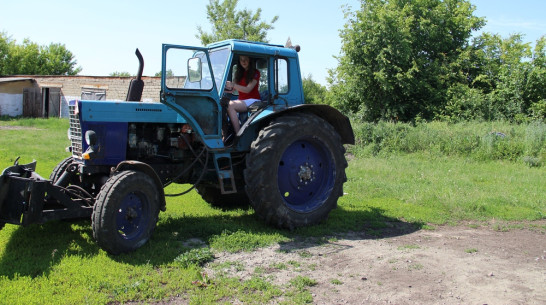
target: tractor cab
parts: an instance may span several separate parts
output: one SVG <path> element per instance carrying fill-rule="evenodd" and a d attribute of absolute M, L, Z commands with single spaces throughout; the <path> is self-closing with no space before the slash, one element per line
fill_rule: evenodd
<path fill-rule="evenodd" d="M 247 130 L 252 133 L 251 122 L 258 122 L 262 118 L 274 113 L 302 103 L 303 97 L 297 51 L 293 48 L 287 48 L 277 45 L 237 40 L 229 40 L 210 45 L 206 48 L 169 45 L 163 45 L 162 87 L 161 102 L 170 106 L 187 119 L 210 149 L 216 149 L 226 147 L 222 141 L 222 133 L 226 133 L 226 116 L 222 114 L 222 100 L 238 99 L 237 92 L 230 94 L 226 93 L 226 82 L 234 80 L 234 72 L 239 64 L 239 56 L 245 55 L 251 58 L 254 65 L 261 75 L 259 84 L 260 102 L 249 108 L 249 113 L 244 113 L 240 115 L 242 126 L 235 144 L 236 150 L 248 150 L 251 136 L 246 140 L 243 136 Z"/>

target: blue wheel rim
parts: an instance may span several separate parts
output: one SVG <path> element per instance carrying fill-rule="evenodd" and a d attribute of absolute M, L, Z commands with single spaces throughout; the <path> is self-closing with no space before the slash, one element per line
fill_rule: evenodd
<path fill-rule="evenodd" d="M 145 196 L 138 192 L 131 192 L 124 197 L 118 210 L 116 215 L 117 233 L 124 239 L 129 240 L 139 238 L 144 231 L 146 230 L 148 221 L 146 207 L 148 207 L 148 202 Z"/>
<path fill-rule="evenodd" d="M 280 194 L 287 206 L 294 211 L 304 213 L 310 212 L 319 208 L 329 196 L 332 191 L 335 179 L 335 164 L 332 155 L 322 142 L 312 138 L 307 139 L 301 139 L 292 143 L 284 152 L 278 165 L 278 186 Z"/>

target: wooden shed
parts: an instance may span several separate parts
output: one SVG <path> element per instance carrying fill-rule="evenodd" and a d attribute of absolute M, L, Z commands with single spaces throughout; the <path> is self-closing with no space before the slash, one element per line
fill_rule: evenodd
<path fill-rule="evenodd" d="M 75 99 L 125 101 L 131 77 L 75 76 L 43 76 L 33 75 L 31 76 L 18 76 L 0 77 L 0 116 L 44 117 L 68 117 L 68 101 Z M 145 77 L 141 77 L 145 83 L 142 101 L 151 102 L 158 102 L 161 82 L 161 77 Z"/>

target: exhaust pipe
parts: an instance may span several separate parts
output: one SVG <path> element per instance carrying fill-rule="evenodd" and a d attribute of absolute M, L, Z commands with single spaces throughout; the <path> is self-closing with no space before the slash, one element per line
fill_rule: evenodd
<path fill-rule="evenodd" d="M 144 63 L 143 58 L 138 48 L 137 48 L 135 53 L 139 61 L 139 68 L 138 72 L 137 77 L 136 79 L 131 80 L 129 87 L 128 93 L 127 94 L 126 101 L 140 101 L 141 99 L 144 86 L 144 83 L 141 78 L 143 73 Z"/>

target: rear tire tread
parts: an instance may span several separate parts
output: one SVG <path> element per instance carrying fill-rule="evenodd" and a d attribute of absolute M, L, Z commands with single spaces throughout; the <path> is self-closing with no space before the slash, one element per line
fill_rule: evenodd
<path fill-rule="evenodd" d="M 345 170 L 348 164 L 344 156 L 345 150 L 341 142 L 341 137 L 329 123 L 313 114 L 299 113 L 286 115 L 276 119 L 259 132 L 257 139 L 251 145 L 251 150 L 247 158 L 245 173 L 246 190 L 252 206 L 255 210 L 257 215 L 270 225 L 291 230 L 298 227 L 317 224 L 326 219 L 330 211 L 337 206 L 337 198 L 343 195 L 343 183 L 347 180 Z M 316 209 L 307 213 L 301 213 L 288 208 L 278 190 L 276 177 L 278 164 L 274 164 L 280 158 L 278 149 L 280 145 L 283 149 L 303 134 L 309 137 L 314 137 L 321 143 L 327 147 L 334 160 L 336 176 L 328 198 Z M 315 132 L 320 135 L 315 136 Z"/>

